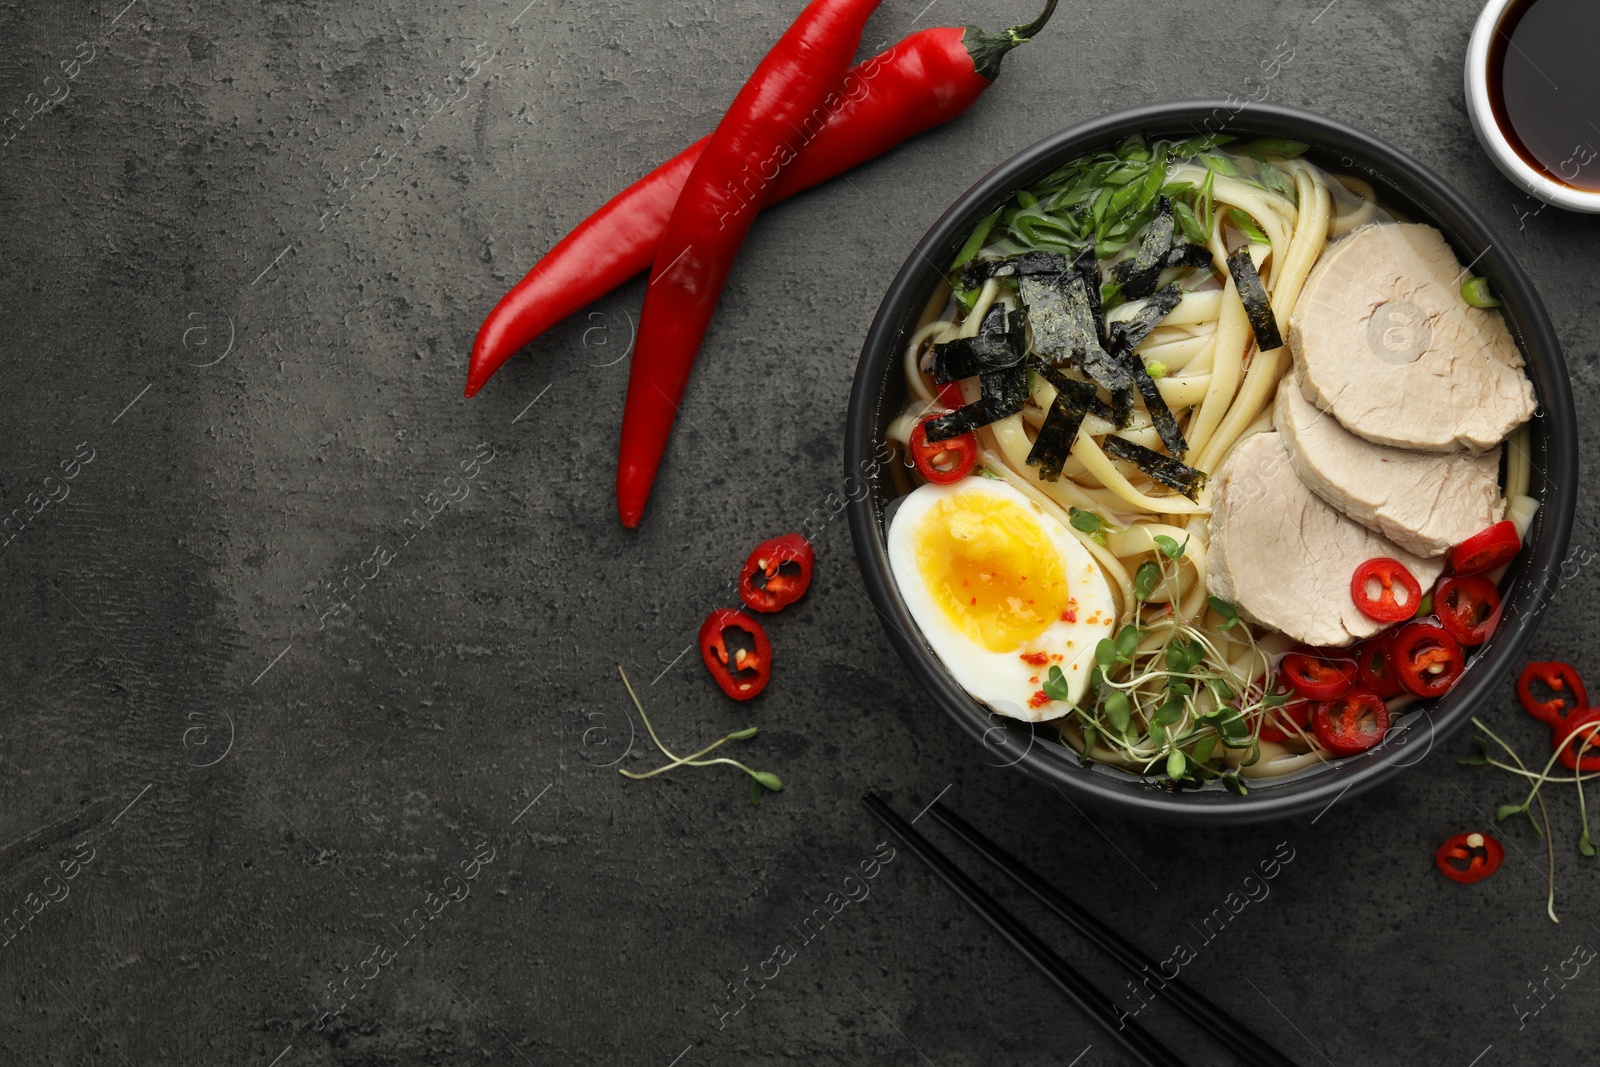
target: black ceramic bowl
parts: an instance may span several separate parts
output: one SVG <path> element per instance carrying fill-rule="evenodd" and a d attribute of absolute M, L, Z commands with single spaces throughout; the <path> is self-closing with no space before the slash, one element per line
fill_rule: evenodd
<path fill-rule="evenodd" d="M 920 634 L 894 584 L 885 549 L 886 508 L 895 494 L 892 480 L 881 470 L 869 480 L 870 492 L 852 495 L 848 517 L 865 586 L 894 646 L 933 701 L 979 744 L 986 763 L 1014 767 L 1072 797 L 1123 814 L 1172 823 L 1220 825 L 1273 819 L 1324 809 L 1341 797 L 1358 793 L 1417 763 L 1462 725 L 1495 688 L 1531 637 L 1540 614 L 1556 587 L 1574 513 L 1578 468 L 1575 422 L 1567 372 L 1551 323 L 1527 276 L 1477 212 L 1445 181 L 1402 152 L 1367 134 L 1310 112 L 1274 106 L 1231 107 L 1221 102 L 1191 101 L 1141 107 L 1085 122 L 1040 141 L 991 171 L 951 207 L 915 247 L 889 288 L 865 342 L 854 380 L 847 418 L 845 453 L 847 478 L 859 485 L 864 472 L 878 470 L 873 456 L 908 396 L 901 374 L 901 352 L 943 274 L 976 222 L 1053 169 L 1089 151 L 1111 146 L 1136 133 L 1180 139 L 1209 131 L 1292 138 L 1313 145 L 1307 157 L 1332 173 L 1354 173 L 1372 182 L 1381 203 L 1409 220 L 1430 222 L 1442 231 L 1463 263 L 1490 280 L 1524 355 L 1541 407 L 1532 425 L 1532 493 L 1542 503 L 1525 548 L 1507 576 L 1503 622 L 1450 694 L 1400 718 L 1383 743 L 1366 753 L 1277 779 L 1251 781 L 1248 795 L 1239 797 L 1217 785 L 1174 792 L 1109 766 L 1082 766 L 1051 730 L 996 716 L 958 686 Z"/>

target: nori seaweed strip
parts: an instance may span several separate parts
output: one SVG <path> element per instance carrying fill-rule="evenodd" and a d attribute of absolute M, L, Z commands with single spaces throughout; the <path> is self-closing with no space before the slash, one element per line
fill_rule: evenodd
<path fill-rule="evenodd" d="M 1058 391 L 1026 459 L 1027 465 L 1039 466 L 1039 477 L 1047 482 L 1058 480 L 1089 409 L 1089 401 L 1097 401 L 1093 387 L 1087 383 L 1063 379 L 1080 389 Z"/>
<path fill-rule="evenodd" d="M 1214 257 L 1210 250 L 1202 245 L 1187 243 L 1176 243 L 1172 248 L 1164 262 L 1164 267 L 1168 269 L 1181 268 L 1192 268 L 1209 266 L 1213 263 Z"/>
<path fill-rule="evenodd" d="M 1111 423 L 1114 417 L 1111 407 L 1104 401 L 1099 398 L 1092 383 L 1068 377 L 1058 369 L 1036 356 L 1029 359 L 1030 367 L 1060 392 L 1067 392 L 1076 397 L 1081 397 L 1088 414 L 1097 416 Z"/>
<path fill-rule="evenodd" d="M 1109 353 L 1109 341 L 1101 296 L 1101 276 L 1094 247 L 1090 244 L 1075 259 L 1074 266 L 1085 292 L 1099 347 L 1098 353 L 1092 350 L 1085 353 L 1084 364 L 1086 371 L 1110 393 L 1112 417 L 1109 421 L 1119 429 L 1127 425 L 1132 413 L 1133 382 L 1116 358 Z"/>
<path fill-rule="evenodd" d="M 1249 255 L 1249 247 L 1246 243 L 1228 255 L 1227 264 L 1245 308 L 1259 350 L 1268 351 L 1281 347 L 1283 343 L 1266 291 Z"/>
<path fill-rule="evenodd" d="M 1112 425 L 1119 429 L 1126 427 L 1131 419 L 1133 403 L 1134 384 L 1132 379 L 1113 356 L 1107 354 L 1106 359 L 1109 364 L 1116 367 L 1127 379 L 1127 384 L 1111 392 Z"/>
<path fill-rule="evenodd" d="M 1160 322 L 1176 308 L 1182 297 L 1182 292 L 1176 283 L 1170 283 L 1150 297 L 1147 303 L 1132 319 L 1113 324 L 1113 335 L 1110 340 L 1114 345 L 1119 333 L 1124 337 L 1129 352 L 1136 348 Z"/>
<path fill-rule="evenodd" d="M 1026 369 L 1020 362 L 1016 367 L 985 373 L 980 378 L 982 394 L 977 401 L 928 421 L 925 425 L 925 436 L 930 443 L 952 438 L 1018 413 L 1022 410 L 1028 395 Z"/>
<path fill-rule="evenodd" d="M 932 350 L 931 371 L 936 383 L 942 384 L 1016 366 L 1024 360 L 1026 349 L 1026 316 L 1020 309 L 1012 313 L 1008 322 L 1003 305 L 996 303 L 984 318 L 977 336 L 934 345 Z"/>
<path fill-rule="evenodd" d="M 1172 488 L 1193 501 L 1206 483 L 1206 474 L 1172 457 L 1163 455 L 1117 435 L 1107 435 L 1101 442 L 1102 449 L 1109 455 L 1132 462 L 1153 480 Z"/>
<path fill-rule="evenodd" d="M 1094 322 L 1094 308 L 1082 274 L 1073 272 L 1049 281 L 1028 277 L 1021 279 L 1020 290 L 1032 326 L 1036 351 L 1053 362 L 1079 362 L 1088 376 L 1113 396 L 1113 423 L 1124 426 L 1131 409 L 1131 380 L 1121 366 L 1105 351 Z M 1098 284 L 1093 291 L 1098 298 Z"/>
<path fill-rule="evenodd" d="M 1155 382 L 1150 376 L 1142 360 L 1135 352 L 1123 323 L 1116 323 L 1113 327 L 1112 355 L 1119 359 L 1130 374 L 1143 400 L 1145 408 L 1163 443 L 1174 456 L 1181 456 L 1188 451 L 1187 442 Z"/>
<path fill-rule="evenodd" d="M 1029 396 L 1026 367 L 1019 363 L 1016 367 L 984 374 L 980 379 L 983 400 L 992 402 L 993 410 L 1001 412 L 995 418 L 1002 418 L 1021 412 Z"/>
<path fill-rule="evenodd" d="M 1118 285 L 1123 296 L 1128 299 L 1141 299 L 1154 291 L 1161 271 L 1172 248 L 1175 225 L 1170 199 L 1164 197 L 1159 200 L 1157 213 L 1147 226 L 1138 251 L 1133 259 L 1118 263 L 1112 270 L 1112 280 Z"/>
<path fill-rule="evenodd" d="M 1005 277 L 1063 273 L 1066 269 L 1065 257 L 1058 253 L 1034 251 L 1000 259 L 980 260 L 971 261 L 963 268 L 960 279 L 963 288 L 972 289 L 992 277 Z"/>
<path fill-rule="evenodd" d="M 1082 279 L 1096 336 L 1104 349 L 1108 340 L 1101 297 L 1101 278 L 1094 246 L 1090 244 L 1080 251 L 1073 263 L 1073 268 Z"/>

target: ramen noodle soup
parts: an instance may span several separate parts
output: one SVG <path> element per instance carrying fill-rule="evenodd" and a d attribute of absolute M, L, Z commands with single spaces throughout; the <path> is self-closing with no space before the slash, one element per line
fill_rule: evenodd
<path fill-rule="evenodd" d="M 1518 351 L 1483 279 L 1470 278 L 1438 231 L 1386 212 L 1363 179 L 1327 173 L 1303 158 L 1307 146 L 1276 138 L 1245 143 L 1215 135 L 1179 142 L 1138 137 L 1064 165 L 977 224 L 903 350 L 909 403 L 886 431 L 903 459 L 886 542 L 896 585 L 923 635 L 960 685 L 994 712 L 1046 726 L 1080 757 L 1181 787 L 1219 782 L 1242 793 L 1246 780 L 1291 773 L 1375 747 L 1407 707 L 1448 690 L 1499 620 L 1498 576 L 1532 521 L 1526 425 L 1536 403 Z"/>

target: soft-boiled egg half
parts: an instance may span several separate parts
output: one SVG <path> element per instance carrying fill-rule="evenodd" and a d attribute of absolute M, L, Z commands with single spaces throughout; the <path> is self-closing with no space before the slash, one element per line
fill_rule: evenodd
<path fill-rule="evenodd" d="M 1068 529 L 1009 483 L 976 475 L 950 484 L 924 484 L 902 500 L 891 521 L 887 542 L 889 561 L 901 595 L 926 639 L 962 688 L 1000 713 L 1023 720 L 1044 721 L 1068 714 L 1072 704 L 1050 699 L 1041 687 L 1052 666 L 1060 666 L 1074 704 L 1087 690 L 1096 644 L 1113 633 L 1116 611 L 1110 587 L 1093 557 Z"/>

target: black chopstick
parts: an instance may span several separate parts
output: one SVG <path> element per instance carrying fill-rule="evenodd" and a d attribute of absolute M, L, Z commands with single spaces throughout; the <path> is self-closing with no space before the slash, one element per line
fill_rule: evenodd
<path fill-rule="evenodd" d="M 928 809 L 935 819 L 1076 929 L 1081 935 L 1138 976 L 1152 978 L 1153 992 L 1167 997 L 1172 1004 L 1217 1039 L 1249 1067 L 1295 1067 L 1293 1061 L 1178 978 L 1165 978 L 1156 962 L 1091 913 L 1038 876 L 1033 871 L 942 804 L 936 802 Z"/>
<path fill-rule="evenodd" d="M 1152 1067 L 1187 1067 L 1184 1062 L 1121 1011 L 1110 1000 L 973 881 L 874 793 L 865 794 L 862 803 L 958 896 L 1019 951 L 1139 1062 Z"/>

